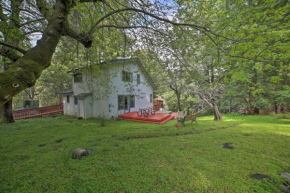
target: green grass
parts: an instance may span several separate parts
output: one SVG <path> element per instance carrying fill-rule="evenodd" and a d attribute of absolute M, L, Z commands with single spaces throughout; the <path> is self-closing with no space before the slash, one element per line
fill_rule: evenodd
<path fill-rule="evenodd" d="M 278 187 L 282 182 L 279 173 L 290 169 L 290 119 L 282 119 L 277 116 L 224 116 L 224 122 L 212 122 L 213 117 L 204 117 L 198 118 L 198 124 L 193 123 L 179 129 L 175 128 L 175 121 L 171 121 L 163 125 L 159 125 L 120 121 L 107 121 L 105 126 L 101 126 L 101 120 L 92 119 L 88 120 L 78 120 L 74 118 L 65 116 L 53 118 L 41 118 L 21 120 L 14 124 L 0 125 L 0 192 L 118 192 L 206 192 L 279 192 Z M 71 160 L 71 152 L 78 147 L 94 150 L 91 155 L 79 160 Z M 272 180 L 255 180 L 248 177 L 256 172 L 270 176 Z M 231 143 L 234 149 L 223 149 L 223 143 Z M 62 139 L 59 144 L 54 141 Z"/>

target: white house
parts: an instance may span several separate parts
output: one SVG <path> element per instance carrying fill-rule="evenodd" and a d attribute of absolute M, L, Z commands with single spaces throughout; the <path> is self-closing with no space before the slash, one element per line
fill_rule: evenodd
<path fill-rule="evenodd" d="M 106 64 L 105 63 L 97 65 L 91 68 L 84 68 L 73 71 L 73 84 L 72 89 L 65 91 L 57 92 L 56 94 L 64 95 L 63 105 L 64 103 L 64 114 L 83 118 L 85 119 L 93 117 L 102 117 L 111 118 L 128 112 L 137 111 L 141 108 L 152 107 L 153 105 L 153 92 L 156 88 L 150 77 L 138 58 L 128 59 L 114 60 Z"/>

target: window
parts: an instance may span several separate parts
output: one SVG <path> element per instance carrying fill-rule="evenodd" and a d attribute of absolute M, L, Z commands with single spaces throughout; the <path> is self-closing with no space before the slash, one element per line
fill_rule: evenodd
<path fill-rule="evenodd" d="M 137 85 L 141 84 L 140 83 L 140 74 L 137 74 Z"/>
<path fill-rule="evenodd" d="M 82 74 L 80 73 L 76 73 L 78 74 L 74 74 L 74 83 L 78 83 L 82 82 Z"/>
<path fill-rule="evenodd" d="M 69 99 L 70 99 L 68 95 L 67 96 L 67 103 L 71 102 L 70 101 Z"/>
<path fill-rule="evenodd" d="M 124 104 L 123 95 L 119 95 L 118 98 L 118 110 L 120 110 L 124 109 Z"/>
<path fill-rule="evenodd" d="M 74 104 L 77 105 L 78 104 L 78 100 L 77 97 L 74 97 Z"/>
<path fill-rule="evenodd" d="M 135 96 L 134 95 L 130 95 L 130 107 L 133 108 L 135 107 Z"/>
<path fill-rule="evenodd" d="M 122 71 L 122 80 L 125 82 L 132 82 L 132 73 L 126 71 Z"/>
<path fill-rule="evenodd" d="M 130 108 L 134 108 L 135 106 L 135 96 L 133 95 L 119 95 L 118 98 L 118 110 L 122 110 L 127 109 L 130 107 Z"/>
<path fill-rule="evenodd" d="M 153 94 L 150 94 L 150 103 L 154 102 L 153 101 Z"/>

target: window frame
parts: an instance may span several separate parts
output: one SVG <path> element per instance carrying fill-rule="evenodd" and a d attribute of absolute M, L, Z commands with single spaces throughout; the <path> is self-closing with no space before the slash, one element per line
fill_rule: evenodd
<path fill-rule="evenodd" d="M 74 105 L 78 105 L 78 98 L 76 97 L 74 97 Z"/>
<path fill-rule="evenodd" d="M 81 83 L 82 81 L 82 73 L 78 73 L 74 74 L 74 83 Z"/>
<path fill-rule="evenodd" d="M 122 81 L 125 82 L 132 82 L 132 79 L 133 73 L 128 71 L 122 70 Z"/>
<path fill-rule="evenodd" d="M 118 95 L 117 99 L 118 101 L 117 100 L 118 104 L 118 110 L 124 110 L 125 108 L 125 98 L 126 96 L 129 97 L 130 105 L 130 109 L 133 108 L 135 108 L 136 103 L 135 99 L 135 95 L 131 95 L 127 94 L 129 95 Z M 120 107 L 120 104 L 122 104 L 122 107 Z M 121 99 L 121 102 L 118 100 Z M 133 103 L 133 107 L 132 105 Z"/>
<path fill-rule="evenodd" d="M 140 85 L 141 83 L 141 78 L 140 74 L 137 74 L 137 85 Z"/>

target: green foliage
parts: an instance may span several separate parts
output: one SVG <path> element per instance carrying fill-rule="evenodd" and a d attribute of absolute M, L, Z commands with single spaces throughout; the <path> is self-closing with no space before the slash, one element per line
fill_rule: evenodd
<path fill-rule="evenodd" d="M 54 118 L 50 117 L 20 120 L 13 124 L 1 126 L 0 131 L 0 161 L 1 165 L 0 186 L 1 192 L 136 192 L 225 192 L 279 192 L 278 187 L 283 182 L 279 174 L 289 168 L 289 156 L 287 147 L 290 142 L 289 119 L 279 119 L 279 116 L 224 116 L 224 122 L 214 122 L 211 117 L 198 117 L 198 124 L 193 123 L 179 129 L 175 128 L 176 120 L 160 125 L 111 120 L 103 128 L 99 119 L 79 120 L 72 117 L 61 116 Z M 78 147 L 92 149 L 93 153 L 88 156 L 78 160 L 71 159 L 71 153 Z M 260 181 L 251 179 L 250 175 L 256 173 L 266 174 L 272 177 L 270 181 Z M 234 150 L 223 149 L 223 143 L 232 143 Z M 62 138 L 60 143 L 54 142 Z"/>

